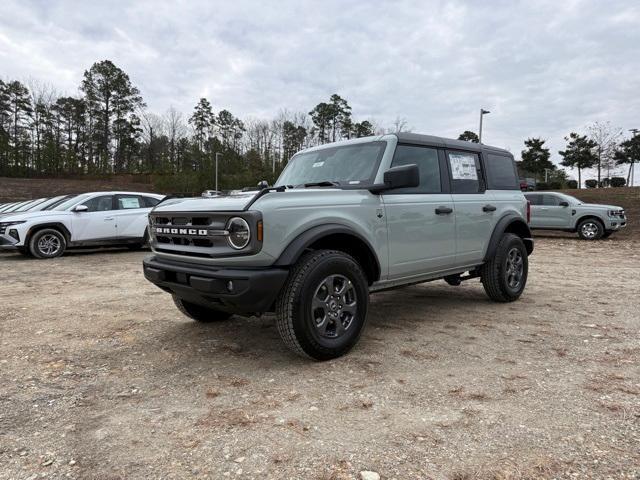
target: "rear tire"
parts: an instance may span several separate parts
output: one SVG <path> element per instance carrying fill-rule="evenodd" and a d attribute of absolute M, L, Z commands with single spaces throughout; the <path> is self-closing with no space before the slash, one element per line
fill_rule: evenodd
<path fill-rule="evenodd" d="M 179 311 L 186 316 L 200 323 L 209 323 L 226 320 L 233 315 L 230 313 L 210 308 L 209 308 L 186 301 L 176 296 L 173 297 L 174 302 Z"/>
<path fill-rule="evenodd" d="M 29 241 L 29 251 L 35 258 L 42 259 L 49 259 L 61 256 L 65 251 L 67 244 L 65 236 L 58 230 L 49 228 L 38 231 L 32 235 Z"/>
<path fill-rule="evenodd" d="M 578 224 L 577 231 L 580 238 L 584 240 L 596 240 L 601 238 L 605 232 L 602 222 L 596 219 L 592 218 L 588 218 L 583 220 Z"/>
<path fill-rule="evenodd" d="M 276 322 L 279 333 L 286 346 L 299 355 L 320 361 L 336 358 L 346 354 L 358 341 L 366 323 L 369 295 L 367 278 L 359 264 L 350 256 L 340 251 L 330 250 L 317 250 L 303 255 L 292 269 L 283 289 L 276 302 Z"/>
<path fill-rule="evenodd" d="M 481 270 L 481 280 L 486 293 L 492 300 L 499 302 L 509 302 L 517 300 L 521 295 L 526 285 L 528 273 L 528 256 L 526 248 L 521 238 L 513 233 L 505 233 L 501 239 L 493 257 L 484 264 Z"/>

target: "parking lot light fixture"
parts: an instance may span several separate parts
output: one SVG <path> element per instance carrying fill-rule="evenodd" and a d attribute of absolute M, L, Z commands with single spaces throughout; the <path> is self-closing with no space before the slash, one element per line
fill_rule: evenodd
<path fill-rule="evenodd" d="M 479 142 L 480 143 L 482 143 L 482 136 L 483 120 L 483 116 L 490 113 L 490 111 L 482 108 L 480 110 L 479 135 L 478 134 Z"/>

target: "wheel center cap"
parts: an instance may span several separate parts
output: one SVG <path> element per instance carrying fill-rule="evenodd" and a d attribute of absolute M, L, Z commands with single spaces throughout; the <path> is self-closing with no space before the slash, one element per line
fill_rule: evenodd
<path fill-rule="evenodd" d="M 338 309 L 338 305 L 336 301 L 335 300 L 331 300 L 329 303 L 329 307 L 332 311 L 336 311 Z"/>

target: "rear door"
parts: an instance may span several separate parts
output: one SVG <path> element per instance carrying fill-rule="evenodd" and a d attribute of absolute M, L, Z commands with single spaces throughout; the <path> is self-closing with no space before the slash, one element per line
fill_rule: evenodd
<path fill-rule="evenodd" d="M 476 265 L 482 262 L 484 253 L 495 224 L 495 208 L 491 211 L 493 197 L 486 190 L 486 184 L 478 153 L 458 150 L 447 150 L 446 155 L 451 185 L 451 191 L 456 213 L 456 229 L 455 233 L 456 245 L 456 266 Z"/>
<path fill-rule="evenodd" d="M 151 209 L 145 197 L 141 195 L 125 194 L 118 194 L 116 197 L 116 203 L 117 209 L 115 214 L 116 218 L 117 232 L 118 239 L 128 240 L 142 238 L 148 223 L 148 214 Z"/>
<path fill-rule="evenodd" d="M 114 213 L 114 195 L 99 195 L 86 201 L 81 204 L 87 206 L 88 210 L 81 212 L 73 212 L 72 225 L 73 226 L 72 237 L 72 241 L 92 241 L 113 240 L 116 236 L 116 227 Z"/>
<path fill-rule="evenodd" d="M 420 172 L 420 183 L 418 187 L 392 190 L 382 195 L 387 218 L 389 249 L 389 278 L 391 279 L 436 272 L 448 268 L 455 260 L 455 211 L 449 189 L 443 152 L 435 148 L 401 144 L 397 146 L 391 166 L 416 164 Z"/>

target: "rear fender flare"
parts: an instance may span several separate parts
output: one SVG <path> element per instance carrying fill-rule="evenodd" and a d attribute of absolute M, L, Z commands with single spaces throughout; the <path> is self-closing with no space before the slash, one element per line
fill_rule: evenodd
<path fill-rule="evenodd" d="M 530 229 L 526 222 L 519 216 L 512 213 L 501 218 L 497 223 L 490 238 L 487 250 L 484 257 L 485 262 L 494 256 L 498 245 L 503 235 L 507 232 L 514 233 L 521 237 L 525 245 L 528 255 L 530 255 L 533 251 L 534 243 Z"/>

